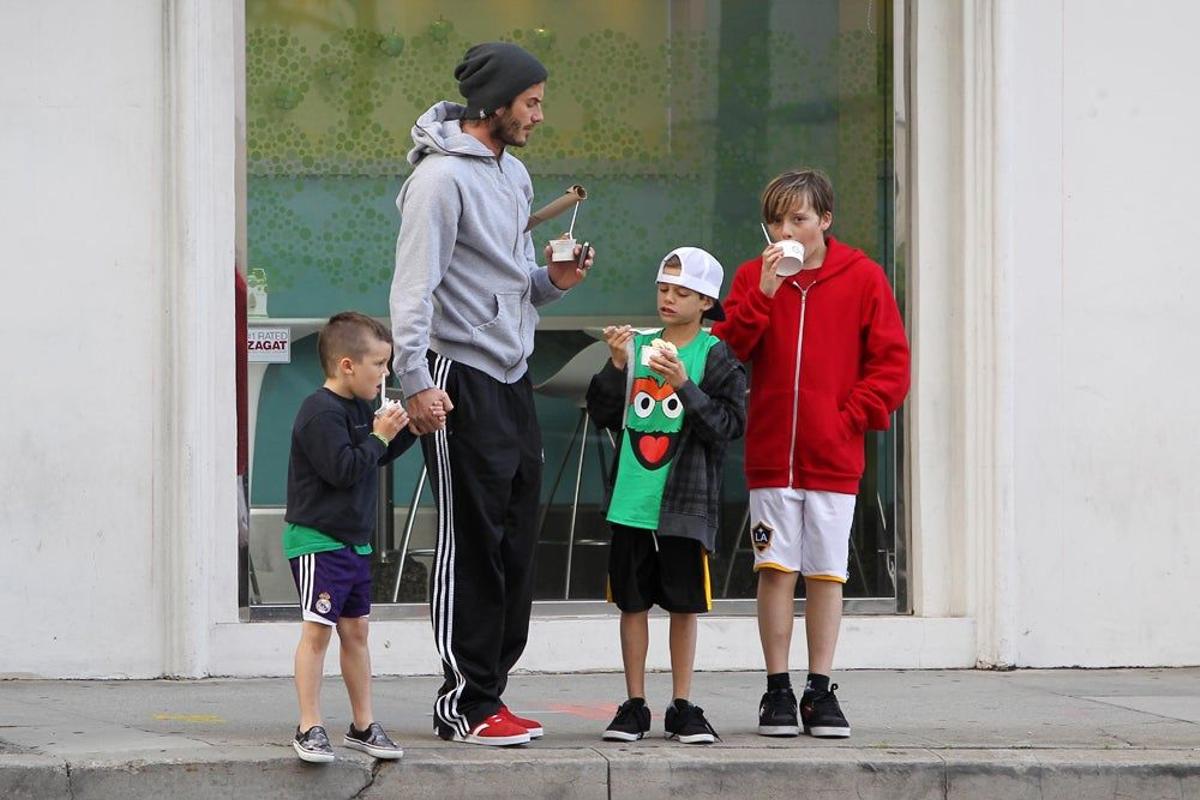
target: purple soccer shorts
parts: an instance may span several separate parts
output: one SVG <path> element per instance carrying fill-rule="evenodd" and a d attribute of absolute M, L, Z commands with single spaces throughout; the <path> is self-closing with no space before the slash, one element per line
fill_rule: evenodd
<path fill-rule="evenodd" d="M 304 620 L 334 626 L 341 617 L 354 618 L 369 616 L 371 603 L 371 555 L 358 555 L 351 546 L 336 550 L 307 554 L 289 560 L 299 595 Z"/>

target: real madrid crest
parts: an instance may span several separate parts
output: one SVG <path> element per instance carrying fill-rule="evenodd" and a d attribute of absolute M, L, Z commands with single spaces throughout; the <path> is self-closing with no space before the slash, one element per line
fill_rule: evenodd
<path fill-rule="evenodd" d="M 327 614 L 331 609 L 331 596 L 326 592 L 322 592 L 318 597 L 315 606 L 317 612 L 321 614 Z"/>

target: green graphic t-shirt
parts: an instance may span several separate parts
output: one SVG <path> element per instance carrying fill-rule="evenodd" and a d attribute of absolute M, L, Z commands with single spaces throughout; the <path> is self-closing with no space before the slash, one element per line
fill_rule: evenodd
<path fill-rule="evenodd" d="M 346 544 L 316 529 L 291 523 L 286 523 L 283 533 L 283 548 L 285 556 L 288 560 L 307 554 L 332 551 L 347 547 Z M 355 545 L 354 550 L 359 555 L 369 555 L 373 551 L 371 544 Z"/>
<path fill-rule="evenodd" d="M 657 530 L 664 487 L 683 423 L 683 406 L 673 387 L 660 375 L 642 363 L 643 349 L 662 334 L 659 332 L 634 336 L 633 362 L 626 368 L 634 370 L 631 396 L 627 398 L 626 425 L 620 448 L 617 476 L 607 519 L 613 523 L 651 530 Z M 718 339 L 703 329 L 677 353 L 691 382 L 700 384 L 709 352 Z"/>

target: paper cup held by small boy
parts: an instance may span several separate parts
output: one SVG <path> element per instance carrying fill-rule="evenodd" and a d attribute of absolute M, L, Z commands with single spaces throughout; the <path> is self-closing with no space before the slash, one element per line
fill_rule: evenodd
<path fill-rule="evenodd" d="M 641 349 L 641 354 L 640 359 L 643 366 L 650 367 L 650 359 L 657 355 L 661 355 L 665 353 L 677 353 L 675 346 L 669 342 L 659 338 L 654 340 L 648 345 L 644 345 Z"/>
<path fill-rule="evenodd" d="M 551 252 L 551 260 L 555 262 L 574 261 L 576 241 L 573 237 L 563 238 L 550 240 Z"/>
<path fill-rule="evenodd" d="M 775 243 L 783 251 L 783 255 L 776 263 L 776 274 L 781 277 L 790 276 L 802 271 L 805 254 L 805 247 L 799 242 L 783 238 Z"/>

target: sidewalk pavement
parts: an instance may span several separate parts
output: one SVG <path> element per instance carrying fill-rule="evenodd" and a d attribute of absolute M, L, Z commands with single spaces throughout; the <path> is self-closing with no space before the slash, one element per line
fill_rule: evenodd
<path fill-rule="evenodd" d="M 431 734 L 430 701 L 440 681 L 432 677 L 375 679 L 376 716 L 407 751 L 402 762 L 379 763 L 339 745 L 350 716 L 341 681 L 328 679 L 323 691 L 326 724 L 339 756 L 336 764 L 302 765 L 289 747 L 296 716 L 292 683 L 279 679 L 215 679 L 196 681 L 0 681 L 0 798 L 274 798 L 455 798 L 459 797 L 588 798 L 849 798 L 867 799 L 1114 798 L 1192 800 L 1200 797 L 1200 669 L 1169 670 L 943 671 L 852 671 L 834 676 L 854 734 L 850 740 L 768 739 L 754 734 L 764 679 L 759 673 L 698 673 L 692 695 L 724 740 L 714 746 L 683 745 L 662 740 L 662 712 L 671 697 L 669 675 L 649 675 L 648 698 L 654 713 L 651 738 L 633 744 L 604 743 L 598 737 L 624 693 L 621 674 L 517 675 L 505 696 L 515 711 L 542 720 L 547 736 L 528 746 L 504 749 L 441 742 Z"/>

